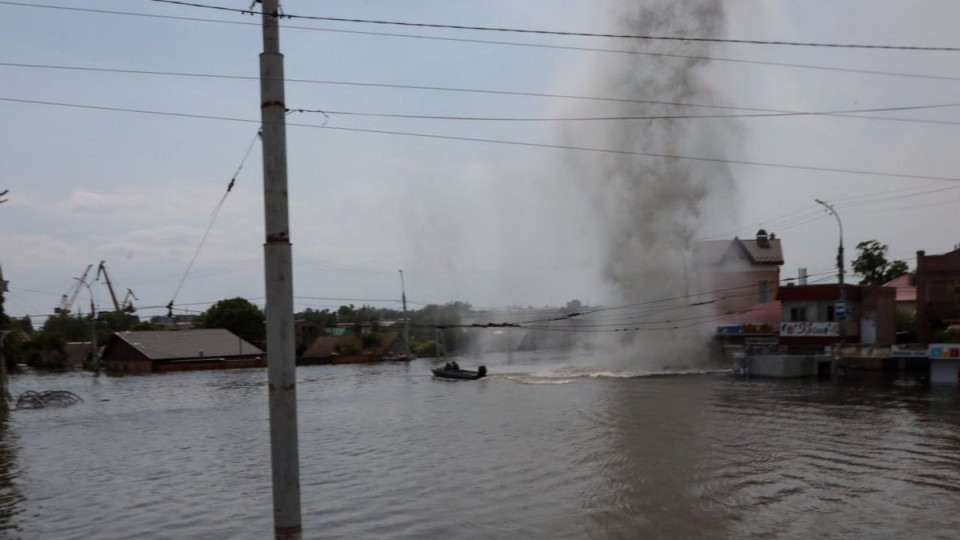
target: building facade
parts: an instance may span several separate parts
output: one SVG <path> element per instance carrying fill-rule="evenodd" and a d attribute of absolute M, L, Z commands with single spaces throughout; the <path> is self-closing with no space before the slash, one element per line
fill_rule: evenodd
<path fill-rule="evenodd" d="M 937 333 L 952 325 L 960 325 L 960 248 L 941 255 L 926 255 L 924 251 L 917 251 L 916 286 L 916 316 L 918 340 L 925 345 L 937 340 Z"/>
<path fill-rule="evenodd" d="M 705 242 L 697 246 L 696 259 L 703 275 L 700 288 L 702 292 L 711 291 L 716 298 L 716 306 L 719 313 L 732 313 L 748 311 L 758 305 L 776 301 L 780 280 L 780 269 L 784 262 L 781 240 L 761 229 L 753 240 L 744 240 L 736 237 L 732 240 Z"/>
<path fill-rule="evenodd" d="M 778 298 L 781 304 L 780 343 L 789 349 L 800 351 L 816 351 L 837 343 L 889 346 L 895 342 L 896 327 L 895 318 L 896 308 L 895 299 L 897 290 L 891 287 L 845 285 L 846 304 L 844 317 L 838 317 L 837 303 L 840 296 L 840 287 L 836 284 L 790 286 L 780 287 Z"/>

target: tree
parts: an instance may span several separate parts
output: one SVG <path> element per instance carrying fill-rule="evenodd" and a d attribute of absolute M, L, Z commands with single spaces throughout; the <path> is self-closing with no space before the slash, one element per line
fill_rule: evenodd
<path fill-rule="evenodd" d="M 265 317 L 263 312 L 255 305 L 243 298 L 237 297 L 219 301 L 212 306 L 203 314 L 194 320 L 194 325 L 199 328 L 225 328 L 245 340 L 252 343 L 262 345 L 265 337 Z"/>
<path fill-rule="evenodd" d="M 860 255 L 853 261 L 852 266 L 854 273 L 862 277 L 860 285 L 871 284 L 881 285 L 908 272 L 908 267 L 905 261 L 888 261 L 886 255 L 889 246 L 880 243 L 875 240 L 860 242 L 857 246 Z"/>
<path fill-rule="evenodd" d="M 92 327 L 90 316 L 74 316 L 67 314 L 59 314 L 48 317 L 43 326 L 42 331 L 58 338 L 65 342 L 90 341 L 92 336 Z"/>

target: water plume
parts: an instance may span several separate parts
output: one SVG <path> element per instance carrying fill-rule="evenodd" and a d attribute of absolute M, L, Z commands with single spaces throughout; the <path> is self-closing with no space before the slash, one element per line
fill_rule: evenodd
<path fill-rule="evenodd" d="M 705 164 L 686 160 L 618 154 L 582 154 L 570 155 L 572 170 L 593 207 L 603 234 L 602 274 L 612 304 L 627 304 L 669 297 L 679 297 L 706 289 L 695 260 L 695 237 L 707 219 L 711 200 L 732 191 L 731 173 L 721 164 Z M 629 99 L 676 103 L 716 103 L 716 98 L 703 73 L 707 60 L 639 55 L 605 56 L 594 58 L 588 69 L 590 86 L 580 91 Z M 654 306 L 623 311 L 622 326 L 643 328 L 616 334 L 616 340 L 602 340 L 607 344 L 616 343 L 619 355 L 634 368 L 638 354 L 660 367 L 665 362 L 692 363 L 693 359 L 704 358 L 707 336 L 714 327 L 706 306 L 684 308 L 699 299 L 692 298 Z M 707 119 L 608 122 L 568 129 L 565 139 L 573 144 L 655 154 L 724 157 L 733 131 L 727 120 Z M 724 8 L 719 0 L 672 1 L 668 0 L 617 2 L 611 13 L 617 32 L 645 35 L 722 37 L 725 26 Z M 629 102 L 616 102 L 605 112 L 621 116 L 678 115 L 704 110 Z M 709 43 L 653 43 L 639 39 L 632 44 L 636 51 L 679 52 L 691 56 L 708 56 Z M 658 326 L 654 321 L 669 321 Z"/>

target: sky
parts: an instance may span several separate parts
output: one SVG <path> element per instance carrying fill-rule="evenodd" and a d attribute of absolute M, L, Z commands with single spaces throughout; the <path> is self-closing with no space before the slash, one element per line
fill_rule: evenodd
<path fill-rule="evenodd" d="M 600 305 L 655 293 L 672 267 L 650 263 L 672 257 L 669 247 L 708 239 L 751 238 L 761 226 L 783 240 L 783 277 L 795 276 L 799 267 L 829 279 L 839 234 L 837 224 L 813 199 L 831 201 L 842 219 L 848 267 L 858 242 L 875 239 L 889 246 L 889 256 L 912 263 L 916 250 L 944 253 L 960 243 L 959 52 L 889 50 L 591 38 L 284 19 L 282 31 L 287 108 L 320 111 L 289 114 L 287 136 L 296 310 L 334 308 L 345 303 L 399 307 L 401 268 L 412 305 L 460 300 L 481 307 L 562 305 L 573 299 Z M 132 290 L 141 316 L 160 315 L 172 299 L 180 313 L 200 312 L 217 300 L 241 296 L 263 305 L 263 219 L 261 146 L 255 141 L 259 116 L 258 56 L 263 42 L 257 16 L 142 0 L 24 0 L 0 3 L 0 190 L 10 190 L 0 209 L 0 265 L 10 286 L 4 309 L 14 316 L 50 314 L 88 265 L 104 262 L 119 296 Z M 679 8 L 662 1 L 533 0 L 407 1 L 284 0 L 285 13 L 297 15 L 597 33 L 672 35 L 757 40 L 958 48 L 955 28 L 960 6 L 956 1 L 696 1 Z M 833 112 L 906 107 L 922 109 L 832 115 L 752 116 L 764 111 Z M 103 282 L 96 282 L 76 303 L 110 309 Z M 560 118 L 739 115 L 663 120 L 555 120 Z M 244 162 L 201 250 L 199 245 L 230 180 Z M 389 118 L 346 113 L 488 118 L 479 120 Z M 201 4 L 247 9 L 250 0 L 197 0 Z M 581 148 L 667 154 L 672 158 L 590 152 Z M 486 93 L 400 88 L 395 85 L 493 91 Z M 555 119 L 551 121 L 497 121 L 490 118 Z"/>

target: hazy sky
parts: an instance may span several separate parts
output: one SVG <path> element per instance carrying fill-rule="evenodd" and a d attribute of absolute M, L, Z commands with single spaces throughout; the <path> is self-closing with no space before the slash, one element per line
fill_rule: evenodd
<path fill-rule="evenodd" d="M 869 50 L 728 44 L 711 45 L 527 35 L 340 23 L 285 19 L 281 41 L 286 63 L 288 108 L 328 111 L 288 116 L 289 173 L 296 307 L 337 307 L 340 299 L 399 299 L 399 268 L 404 268 L 409 299 L 419 302 L 469 301 L 476 306 L 557 305 L 574 298 L 593 303 L 612 301 L 601 276 L 609 215 L 588 192 L 594 173 L 578 151 L 332 129 L 347 128 L 620 150 L 620 133 L 657 142 L 662 122 L 684 122 L 682 155 L 747 162 L 956 179 L 943 181 L 753 165 L 692 163 L 709 193 L 695 226 L 698 238 L 752 237 L 760 225 L 783 239 L 786 278 L 805 266 L 814 274 L 830 271 L 837 243 L 837 223 L 815 206 L 814 197 L 834 202 L 843 220 L 849 262 L 859 241 L 873 239 L 889 244 L 893 258 L 948 251 L 960 241 L 959 52 Z M 0 4 L 0 191 L 9 189 L 9 202 L 0 205 L 0 263 L 11 288 L 5 308 L 12 315 L 48 315 L 87 265 L 104 259 L 117 291 L 134 290 L 141 315 L 161 314 L 171 300 L 223 193 L 256 132 L 259 115 L 258 57 L 262 38 L 257 17 L 139 0 L 25 0 Z M 732 1 L 725 1 L 720 38 L 957 47 L 957 1 Z M 289 14 L 605 33 L 629 29 L 623 18 L 644 3 L 607 0 L 331 1 L 284 0 Z M 263 305 L 261 147 L 256 144 L 175 303 L 182 309 L 200 311 L 219 299 L 241 295 Z M 699 93 L 685 101 L 736 108 L 817 112 L 952 105 L 920 110 L 874 112 L 861 115 L 923 122 L 824 116 L 629 121 L 527 122 L 410 119 L 350 116 L 342 112 L 512 118 L 606 117 L 623 112 L 617 102 L 328 84 L 334 81 L 665 101 L 665 88 L 646 82 L 628 90 L 610 81 L 650 81 L 649 74 L 689 59 L 607 52 L 598 49 L 713 57 L 688 71 Z M 651 115 L 758 114 L 756 110 L 632 105 L 630 113 Z M 216 117 L 204 119 L 56 106 L 48 102 Z M 163 15 L 159 18 L 35 7 L 40 5 Z M 220 75 L 230 78 L 107 72 L 102 69 Z M 199 3 L 246 9 L 250 0 L 204 0 Z M 106 309 L 108 294 L 96 285 L 97 303 Z M 445 37 L 455 40 L 418 39 L 381 34 Z M 638 162 L 665 158 L 630 156 Z"/>

